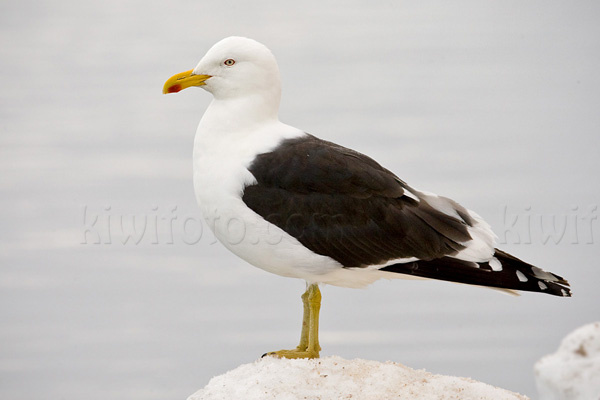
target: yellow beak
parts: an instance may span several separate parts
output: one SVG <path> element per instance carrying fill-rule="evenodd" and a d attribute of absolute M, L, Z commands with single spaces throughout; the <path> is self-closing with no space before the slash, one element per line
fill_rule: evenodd
<path fill-rule="evenodd" d="M 185 72 L 180 73 L 173 76 L 166 81 L 163 88 L 163 94 L 174 93 L 178 92 L 186 88 L 193 86 L 201 86 L 207 84 L 204 82 L 212 76 L 208 75 L 193 75 L 193 69 Z"/>

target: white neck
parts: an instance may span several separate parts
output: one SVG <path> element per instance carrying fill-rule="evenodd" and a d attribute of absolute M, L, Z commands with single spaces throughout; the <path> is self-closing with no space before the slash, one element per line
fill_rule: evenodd
<path fill-rule="evenodd" d="M 280 122 L 278 116 L 278 111 L 281 94 L 280 85 L 264 85 L 262 90 L 254 90 L 245 95 L 235 95 L 223 96 L 223 93 L 213 93 L 215 97 L 204 114 L 199 124 L 194 143 L 194 158 L 198 163 L 202 159 L 210 159 L 213 166 L 235 155 L 236 163 L 245 165 L 253 159 L 255 155 L 272 149 L 283 139 L 301 136 L 304 132 Z"/>
<path fill-rule="evenodd" d="M 247 131 L 260 125 L 278 120 L 278 114 L 281 95 L 281 86 L 278 79 L 271 79 L 263 82 L 259 80 L 253 81 L 254 87 L 221 87 L 217 90 L 207 85 L 206 89 L 213 93 L 214 98 L 201 120 L 199 130 L 209 130 L 214 133 L 218 132 L 223 133 L 234 131 Z"/>

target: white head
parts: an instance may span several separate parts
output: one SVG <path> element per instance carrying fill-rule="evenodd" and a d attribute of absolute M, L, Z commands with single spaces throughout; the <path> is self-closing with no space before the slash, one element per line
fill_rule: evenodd
<path fill-rule="evenodd" d="M 278 109 L 281 93 L 281 84 L 278 66 L 274 56 L 268 48 L 262 44 L 251 39 L 240 37 L 228 37 L 215 44 L 206 54 L 194 69 L 174 76 L 165 83 L 163 93 L 170 93 L 177 92 L 191 86 L 199 86 L 213 94 L 215 100 L 235 100 L 248 98 L 252 101 L 267 101 L 275 104 Z"/>

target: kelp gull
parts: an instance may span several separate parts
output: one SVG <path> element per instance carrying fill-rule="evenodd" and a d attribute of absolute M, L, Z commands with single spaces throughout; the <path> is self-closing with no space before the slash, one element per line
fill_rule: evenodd
<path fill-rule="evenodd" d="M 274 55 L 263 45 L 248 38 L 230 37 L 215 44 L 194 69 L 174 76 L 165 83 L 163 93 L 177 92 L 191 86 L 199 86 L 213 94 L 214 98 L 201 120 L 195 137 L 193 159 L 195 193 L 204 218 L 218 239 L 235 254 L 255 266 L 279 275 L 304 279 L 307 283 L 307 292 L 303 295 L 304 315 L 301 342 L 296 349 L 267 353 L 288 358 L 319 357 L 318 316 L 321 296 L 318 283 L 347 287 L 362 287 L 380 278 L 427 278 L 495 288 L 511 292 L 516 290 L 538 292 L 567 297 L 571 295 L 568 282 L 561 277 L 524 262 L 509 254 L 495 248 L 495 235 L 481 217 L 450 199 L 415 189 L 370 158 L 360 153 L 313 136 L 279 121 L 278 114 L 281 92 L 279 71 Z"/>

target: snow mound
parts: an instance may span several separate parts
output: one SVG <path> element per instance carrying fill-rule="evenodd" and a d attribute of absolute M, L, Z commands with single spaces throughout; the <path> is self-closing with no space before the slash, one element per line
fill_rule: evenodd
<path fill-rule="evenodd" d="M 253 363 L 242 365 L 235 369 L 210 380 L 207 386 L 189 397 L 188 400 L 243 400 L 267 399 L 290 400 L 300 399 L 307 400 L 327 400 L 332 399 L 373 400 L 400 399 L 423 400 L 467 400 L 471 399 L 486 400 L 507 400 L 528 399 L 521 395 L 466 378 L 435 375 L 422 370 L 414 370 L 403 365 L 391 362 L 384 363 L 360 359 L 346 360 L 339 357 L 332 357 L 310 360 L 292 360 L 267 357 Z"/>
<path fill-rule="evenodd" d="M 556 352 L 541 359 L 536 363 L 534 369 L 540 400 L 600 400 L 600 322 L 596 322 L 577 329 L 564 338 Z"/>

